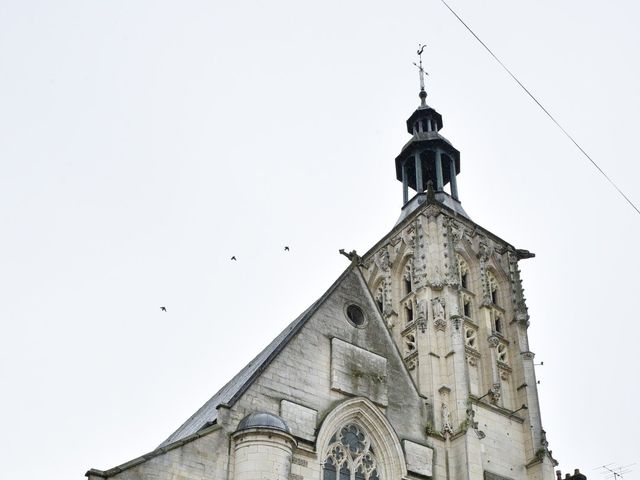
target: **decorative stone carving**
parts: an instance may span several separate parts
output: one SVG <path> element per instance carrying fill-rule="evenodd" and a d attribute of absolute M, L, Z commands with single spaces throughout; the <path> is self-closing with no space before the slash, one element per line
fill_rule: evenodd
<path fill-rule="evenodd" d="M 427 322 L 426 319 L 422 319 L 424 320 L 420 320 L 417 324 L 417 326 L 420 330 L 420 332 L 424 334 L 426 331 L 427 326 Z"/>
<path fill-rule="evenodd" d="M 478 422 L 475 421 L 475 412 L 473 409 L 472 405 L 469 405 L 466 411 L 467 419 L 467 423 L 472 429 L 477 430 L 478 428 Z"/>
<path fill-rule="evenodd" d="M 381 282 L 376 291 L 375 295 L 375 299 L 376 303 L 378 306 L 382 306 L 382 310 L 384 307 L 384 287 L 383 282 Z"/>
<path fill-rule="evenodd" d="M 480 237 L 478 244 L 478 249 L 477 256 L 479 260 L 486 263 L 488 260 L 490 256 L 490 251 L 487 239 L 484 237 Z"/>
<path fill-rule="evenodd" d="M 518 267 L 518 260 L 525 258 L 530 258 L 534 255 L 525 250 L 513 250 L 511 247 L 508 251 L 508 267 L 509 275 L 512 287 L 512 293 L 513 301 L 516 306 L 516 320 L 525 327 L 528 327 L 529 323 L 529 317 L 520 274 L 520 270 Z"/>
<path fill-rule="evenodd" d="M 460 286 L 468 289 L 470 285 L 463 285 L 463 277 L 468 283 L 470 271 L 468 264 L 462 256 L 456 253 L 456 269 L 457 282 Z"/>
<path fill-rule="evenodd" d="M 529 351 L 524 351 L 526 352 L 521 352 L 521 357 L 522 355 L 523 359 L 529 360 L 533 360 L 535 356 L 535 355 L 533 352 Z"/>
<path fill-rule="evenodd" d="M 438 265 L 434 265 L 431 274 L 427 279 L 427 285 L 435 290 L 441 290 L 445 285 L 445 277 L 442 273 L 441 269 Z"/>
<path fill-rule="evenodd" d="M 418 300 L 417 301 L 417 319 L 419 320 L 423 319 L 426 320 L 427 316 L 427 300 L 425 299 L 420 299 Z"/>
<path fill-rule="evenodd" d="M 509 372 L 505 370 L 503 370 L 500 372 L 500 376 L 501 380 L 506 381 L 509 379 Z"/>
<path fill-rule="evenodd" d="M 427 299 L 418 299 L 417 302 L 417 324 L 421 332 L 425 334 L 427 323 Z"/>
<path fill-rule="evenodd" d="M 397 314 L 394 313 L 396 312 L 390 312 L 393 314 L 385 315 L 385 318 L 384 316 L 385 323 L 388 329 L 392 330 L 395 327 L 396 323 Z"/>
<path fill-rule="evenodd" d="M 450 389 L 446 386 L 442 386 L 439 390 L 440 398 L 441 412 L 441 426 L 440 430 L 443 435 L 448 434 L 453 434 L 454 432 L 452 424 L 452 420 L 451 415 L 449 408 Z"/>
<path fill-rule="evenodd" d="M 418 217 L 415 222 L 415 226 L 414 228 L 415 234 L 413 238 L 414 244 L 413 248 L 414 252 L 413 263 L 414 271 L 414 279 L 416 290 L 421 288 L 427 285 L 427 257 L 424 227 L 423 227 L 422 222 L 420 217 Z"/>
<path fill-rule="evenodd" d="M 400 236 L 402 241 L 406 246 L 409 250 L 413 251 L 414 247 L 414 244 L 415 230 L 413 225 L 401 231 Z"/>
<path fill-rule="evenodd" d="M 479 439 L 482 439 L 486 437 L 486 435 L 483 431 L 479 429 L 477 420 L 475 422 L 475 412 L 472 406 L 470 405 L 466 412 L 467 414 L 467 423 L 476 433 Z"/>
<path fill-rule="evenodd" d="M 410 370 L 414 370 L 416 367 L 418 363 L 418 359 L 417 355 L 412 356 L 412 357 L 405 359 L 405 363 L 409 371 Z"/>
<path fill-rule="evenodd" d="M 435 319 L 437 320 L 434 320 L 434 327 L 437 329 L 435 330 L 444 331 L 446 330 L 446 322 L 447 321 Z"/>
<path fill-rule="evenodd" d="M 374 255 L 374 262 L 381 272 L 383 276 L 382 290 L 383 304 L 382 313 L 386 320 L 389 328 L 393 328 L 393 321 L 390 317 L 393 313 L 393 304 L 391 270 L 391 262 L 388 248 L 385 246 Z"/>
<path fill-rule="evenodd" d="M 459 331 L 461 326 L 463 322 L 463 320 L 461 316 L 457 314 L 451 314 L 450 317 L 452 324 L 456 331 Z"/>
<path fill-rule="evenodd" d="M 491 295 L 489 289 L 487 275 L 487 262 L 490 256 L 489 253 L 489 248 L 486 237 L 480 236 L 478 243 L 478 250 L 476 255 L 479 260 L 480 273 L 480 277 L 482 286 L 483 296 L 483 305 L 489 305 L 492 303 L 491 299 Z"/>
<path fill-rule="evenodd" d="M 464 330 L 465 346 L 477 350 L 478 346 L 477 345 L 477 330 L 474 328 L 467 325 Z"/>
<path fill-rule="evenodd" d="M 434 321 L 439 319 L 444 320 L 445 316 L 445 303 L 444 299 L 440 297 L 437 297 L 431 300 L 433 313 Z"/>
<path fill-rule="evenodd" d="M 496 384 L 493 384 L 490 390 L 490 400 L 492 404 L 496 405 L 499 403 L 501 396 L 501 385 L 498 383 L 494 383 Z"/>
<path fill-rule="evenodd" d="M 432 203 L 435 201 L 435 196 L 430 198 L 430 193 L 427 188 L 427 198 L 432 204 L 424 208 L 422 214 L 425 218 L 429 218 L 436 217 L 442 213 L 442 212 L 439 206 Z M 431 189 L 431 194 L 434 195 L 434 189 Z M 427 187 L 428 189 L 428 182 Z"/>
<path fill-rule="evenodd" d="M 515 318 L 518 323 L 525 328 L 528 328 L 529 324 L 529 319 L 530 317 L 528 313 L 528 309 L 525 302 L 524 298 L 516 302 L 516 309 Z"/>
<path fill-rule="evenodd" d="M 548 447 L 548 442 L 546 438 L 546 432 L 543 428 L 541 431 L 541 447 L 546 448 Z"/>
<path fill-rule="evenodd" d="M 404 281 L 409 283 L 412 287 L 408 290 L 413 292 L 414 280 L 413 282 L 412 267 L 412 263 L 411 258 L 407 263 L 404 268 L 403 275 L 402 277 Z"/>
<path fill-rule="evenodd" d="M 487 339 L 490 347 L 492 348 L 496 348 L 500 343 L 500 338 L 496 335 L 491 334 Z"/>
<path fill-rule="evenodd" d="M 446 228 L 447 228 L 448 238 L 454 249 L 455 249 L 462 238 L 464 233 L 464 231 L 460 223 L 454 219 L 450 217 L 446 217 L 443 222 Z"/>
<path fill-rule="evenodd" d="M 457 221 L 449 217 L 445 217 L 443 220 L 443 225 L 445 229 L 444 235 L 445 239 L 444 247 L 446 248 L 444 255 L 446 260 L 444 265 L 445 269 L 445 273 L 443 279 L 445 284 L 450 286 L 457 287 L 459 284 L 459 278 L 455 252 L 462 236 L 462 231 Z"/>
<path fill-rule="evenodd" d="M 445 311 L 445 300 L 441 297 L 437 297 L 431 300 L 434 324 L 437 330 L 442 330 L 443 332 L 446 328 Z"/>
<path fill-rule="evenodd" d="M 442 403 L 441 409 L 442 415 L 442 427 L 441 431 L 443 435 L 453 434 L 453 428 L 451 422 L 451 416 L 448 405 L 446 403 Z"/>
<path fill-rule="evenodd" d="M 476 356 L 471 354 L 467 354 L 466 357 L 469 366 L 476 367 L 478 364 L 478 360 Z"/>
<path fill-rule="evenodd" d="M 385 245 L 374 257 L 374 262 L 379 269 L 384 272 L 389 270 L 391 266 L 390 255 L 387 247 Z"/>
<path fill-rule="evenodd" d="M 498 362 L 508 365 L 508 351 L 507 346 L 503 343 L 499 343 L 496 348 L 497 358 Z"/>
<path fill-rule="evenodd" d="M 416 351 L 416 344 L 415 333 L 412 332 L 407 334 L 403 337 L 404 343 L 405 356 L 407 356 Z"/>

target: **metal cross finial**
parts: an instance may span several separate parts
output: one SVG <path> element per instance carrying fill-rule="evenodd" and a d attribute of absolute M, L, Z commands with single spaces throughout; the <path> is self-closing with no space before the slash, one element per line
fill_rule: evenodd
<path fill-rule="evenodd" d="M 424 74 L 429 75 L 424 70 L 422 63 L 422 55 L 423 51 L 427 44 L 419 44 L 419 48 L 417 52 L 419 59 L 419 63 L 412 63 L 417 67 L 419 71 L 420 83 L 420 91 L 419 96 L 421 100 L 421 106 L 426 106 L 426 100 L 427 94 L 425 90 Z"/>

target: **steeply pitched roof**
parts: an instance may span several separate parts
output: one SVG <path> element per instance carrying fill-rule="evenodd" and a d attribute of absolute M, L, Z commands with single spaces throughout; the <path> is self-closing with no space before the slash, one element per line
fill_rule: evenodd
<path fill-rule="evenodd" d="M 247 389 L 258 375 L 268 367 L 271 362 L 296 334 L 317 309 L 334 290 L 353 267 L 349 266 L 325 293 L 290 324 L 261 352 L 212 397 L 193 415 L 161 444 L 159 448 L 180 440 L 195 433 L 205 427 L 210 426 L 217 417 L 217 407 L 223 404 L 231 406 Z"/>

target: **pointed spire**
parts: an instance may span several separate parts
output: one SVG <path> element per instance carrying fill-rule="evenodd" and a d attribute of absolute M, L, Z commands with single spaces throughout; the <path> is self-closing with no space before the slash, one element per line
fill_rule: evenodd
<path fill-rule="evenodd" d="M 427 94 L 425 90 L 424 74 L 429 75 L 424 70 L 422 62 L 422 55 L 423 51 L 427 44 L 419 44 L 419 48 L 417 52 L 419 58 L 419 62 L 417 65 L 414 61 L 414 65 L 418 68 L 419 72 L 420 84 L 420 90 L 419 97 L 421 100 L 421 107 L 426 107 L 426 100 Z"/>

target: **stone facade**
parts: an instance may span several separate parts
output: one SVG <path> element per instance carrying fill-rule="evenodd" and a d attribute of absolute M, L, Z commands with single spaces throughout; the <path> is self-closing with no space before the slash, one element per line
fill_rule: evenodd
<path fill-rule="evenodd" d="M 532 254 L 517 249 L 470 220 L 459 203 L 455 177 L 459 169 L 459 153 L 436 131 L 443 127 L 440 115 L 425 104 L 413 114 L 407 126 L 414 139 L 396 160 L 399 179 L 403 180 L 405 205 L 394 229 L 362 257 L 350 252 L 351 265 L 318 300 L 156 450 L 108 471 L 89 470 L 88 479 L 139 480 L 328 480 L 469 479 L 554 480 L 553 461 L 540 420 L 533 359 L 527 336 L 529 320 L 517 262 Z M 409 200 L 407 187 L 416 188 L 417 194 Z M 450 182 L 451 194 L 442 190 Z M 450 165 L 443 174 L 443 161 Z"/>

